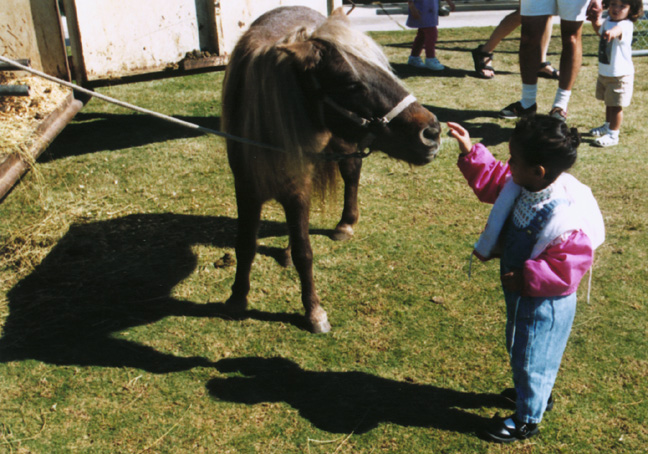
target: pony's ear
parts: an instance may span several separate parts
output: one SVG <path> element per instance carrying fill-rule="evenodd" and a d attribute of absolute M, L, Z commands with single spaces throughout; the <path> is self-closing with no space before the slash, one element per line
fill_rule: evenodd
<path fill-rule="evenodd" d="M 347 14 L 344 11 L 343 7 L 338 7 L 331 12 L 330 17 L 337 16 L 341 16 L 347 18 Z"/>
<path fill-rule="evenodd" d="M 302 41 L 285 44 L 278 46 L 278 50 L 285 52 L 294 58 L 294 59 L 304 71 L 314 69 L 321 60 L 321 46 L 317 44 L 317 42 L 310 40 Z"/>

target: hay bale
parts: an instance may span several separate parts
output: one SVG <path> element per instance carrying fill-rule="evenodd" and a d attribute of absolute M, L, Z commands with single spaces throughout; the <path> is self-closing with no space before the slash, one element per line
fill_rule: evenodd
<path fill-rule="evenodd" d="M 7 85 L 29 85 L 31 96 L 6 96 L 0 97 L 0 165 L 10 156 L 17 153 L 27 162 L 33 162 L 33 157 L 29 155 L 28 150 L 37 138 L 37 131 L 40 123 L 56 110 L 58 106 L 68 98 L 72 90 L 50 81 L 21 72 L 0 72 L 0 84 Z"/>

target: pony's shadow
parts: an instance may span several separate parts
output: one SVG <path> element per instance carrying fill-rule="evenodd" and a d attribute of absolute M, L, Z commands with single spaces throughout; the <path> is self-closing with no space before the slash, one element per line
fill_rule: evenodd
<path fill-rule="evenodd" d="M 173 288 L 195 271 L 199 261 L 191 247 L 202 244 L 225 248 L 234 247 L 237 220 L 229 218 L 168 214 L 138 214 L 100 222 L 74 224 L 36 268 L 8 291 L 8 313 L 0 342 L 0 362 L 34 359 L 53 364 L 116 367 L 133 367 L 157 373 L 185 370 L 200 366 L 213 366 L 212 362 L 202 357 L 185 357 L 159 351 L 152 347 L 128 339 L 130 329 L 151 324 L 171 316 L 206 317 L 230 320 L 234 319 L 221 302 L 200 302 L 184 301 L 173 296 Z M 307 330 L 304 318 L 300 313 L 269 313 L 251 310 L 238 317 L 291 324 Z M 259 232 L 259 238 L 285 235 L 285 224 L 264 221 Z"/>
<path fill-rule="evenodd" d="M 126 149 L 139 146 L 176 139 L 196 137 L 204 133 L 173 123 L 169 123 L 151 116 L 136 114 L 85 113 L 80 112 L 68 126 L 59 134 L 39 160 L 45 162 L 102 151 Z M 175 118 L 207 128 L 216 130 L 220 130 L 220 118 L 216 116 L 212 117 L 186 117 L 176 116 Z"/>
<path fill-rule="evenodd" d="M 263 402 L 285 402 L 299 411 L 300 415 L 322 430 L 334 433 L 365 433 L 383 423 L 392 423 L 404 426 L 430 427 L 462 433 L 480 432 L 487 420 L 464 410 L 488 407 L 511 407 L 499 394 L 481 394 L 455 391 L 428 385 L 396 381 L 361 372 L 320 372 L 303 370 L 292 361 L 282 358 L 266 358 L 252 357 L 219 360 L 215 366 L 220 372 L 232 375 L 224 378 L 213 378 L 206 385 L 211 396 L 220 400 L 251 405 Z"/>

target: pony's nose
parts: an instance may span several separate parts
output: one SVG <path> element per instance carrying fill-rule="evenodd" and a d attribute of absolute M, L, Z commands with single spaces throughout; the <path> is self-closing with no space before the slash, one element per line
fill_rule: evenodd
<path fill-rule="evenodd" d="M 438 145 L 440 133 L 440 128 L 436 126 L 429 126 L 421 130 L 420 135 L 421 142 L 425 145 L 430 147 Z"/>

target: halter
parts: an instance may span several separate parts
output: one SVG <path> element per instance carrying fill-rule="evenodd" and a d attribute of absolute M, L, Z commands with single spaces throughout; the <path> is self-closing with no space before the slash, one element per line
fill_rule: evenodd
<path fill-rule="evenodd" d="M 322 91 L 321 86 L 315 77 L 311 75 L 316 91 L 321 94 L 323 103 L 327 105 L 344 117 L 350 120 L 360 127 L 368 130 L 363 139 L 358 144 L 358 152 L 349 154 L 333 154 L 326 157 L 327 160 L 338 160 L 355 157 L 364 158 L 370 155 L 373 150 L 369 147 L 375 139 L 376 135 L 374 131 L 381 130 L 413 103 L 417 101 L 414 95 L 409 94 L 404 98 L 383 117 L 366 118 L 341 106 Z"/>

